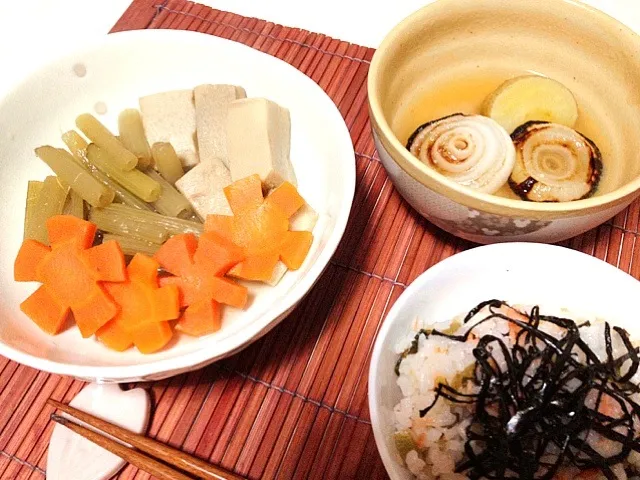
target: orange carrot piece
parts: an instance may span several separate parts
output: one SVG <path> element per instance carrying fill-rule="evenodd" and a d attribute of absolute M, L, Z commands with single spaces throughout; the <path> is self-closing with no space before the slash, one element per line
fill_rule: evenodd
<path fill-rule="evenodd" d="M 180 299 L 178 286 L 173 285 L 165 285 L 152 292 L 152 301 L 155 307 L 156 313 L 156 318 L 160 321 L 172 320 L 178 318 L 180 315 Z"/>
<path fill-rule="evenodd" d="M 132 334 L 134 344 L 141 353 L 146 354 L 153 353 L 164 348 L 171 339 L 173 335 L 173 331 L 168 322 L 158 322 L 147 324 L 135 330 Z"/>
<path fill-rule="evenodd" d="M 159 248 L 154 257 L 164 269 L 174 275 L 179 276 L 185 274 L 193 263 L 193 257 L 198 245 L 198 241 L 195 235 L 189 233 L 176 235 L 170 238 Z"/>
<path fill-rule="evenodd" d="M 284 234 L 289 230 L 289 221 L 285 214 L 277 207 L 265 202 L 257 207 L 245 210 L 240 214 L 235 216 L 233 242 L 238 245 L 246 249 L 248 256 L 252 253 L 262 252 L 266 249 L 276 249 L 280 243 L 284 240 Z"/>
<path fill-rule="evenodd" d="M 245 287 L 225 278 L 215 277 L 212 280 L 212 298 L 219 303 L 229 305 L 238 308 L 245 308 L 248 298 L 248 289 Z"/>
<path fill-rule="evenodd" d="M 111 349 L 120 352 L 124 351 L 133 346 L 132 335 L 125 330 L 118 322 L 111 320 L 100 328 L 96 333 L 96 337 L 106 346 Z"/>
<path fill-rule="evenodd" d="M 287 180 L 275 189 L 266 197 L 265 202 L 269 203 L 281 209 L 284 214 L 289 218 L 305 204 L 305 200 L 300 195 L 296 187 Z"/>
<path fill-rule="evenodd" d="M 88 298 L 95 293 L 96 283 L 93 271 L 86 266 L 81 257 L 81 251 L 77 247 L 76 241 L 72 239 L 66 242 L 55 245 L 52 250 L 41 262 L 37 269 L 37 277 L 48 286 L 50 293 L 57 299 L 60 304 L 67 305 L 73 308 L 85 303 Z"/>
<path fill-rule="evenodd" d="M 67 320 L 69 313 L 69 308 L 61 305 L 57 302 L 55 298 L 47 289 L 43 284 L 34 293 L 21 303 L 20 309 L 45 332 L 52 335 L 59 333 Z"/>
<path fill-rule="evenodd" d="M 131 332 L 136 328 L 144 324 L 155 322 L 149 296 L 149 290 L 147 286 L 130 280 L 126 282 L 112 283 L 105 283 L 106 290 L 120 308 L 114 319 L 126 331 Z"/>
<path fill-rule="evenodd" d="M 276 252 L 267 252 L 267 253 L 250 256 L 230 270 L 229 275 L 241 279 L 266 282 L 270 280 L 280 255 Z"/>
<path fill-rule="evenodd" d="M 210 231 L 202 234 L 198 242 L 198 246 L 192 257 L 194 262 L 183 269 L 180 276 L 160 277 L 159 284 L 164 288 L 175 287 L 179 293 L 180 305 L 187 308 L 175 328 L 192 335 L 200 335 L 214 331 L 219 328 L 220 321 L 219 302 L 242 308 L 247 304 L 248 292 L 245 286 L 241 286 L 230 280 L 219 277 L 245 257 L 242 249 L 214 231 Z M 166 256 L 160 255 L 160 263 L 165 268 L 162 262 Z M 275 254 L 274 263 L 279 258 Z M 170 246 L 169 251 L 175 250 Z"/>
<path fill-rule="evenodd" d="M 102 288 L 100 281 L 105 278 L 116 278 L 120 280 L 125 277 L 122 270 L 124 260 L 119 246 L 115 243 L 88 250 L 92 245 L 96 230 L 96 225 L 70 215 L 57 215 L 48 219 L 46 225 L 52 247 L 50 251 L 29 241 L 25 242 L 16 260 L 15 271 L 17 278 L 35 278 L 43 284 L 38 291 L 35 297 L 23 302 L 24 311 L 45 330 L 54 333 L 58 331 L 70 309 L 82 334 L 85 338 L 92 335 L 114 317 L 118 311 L 118 307 Z M 25 261 L 25 256 L 30 256 L 30 267 Z M 27 269 L 35 266 L 35 272 L 27 273 Z"/>
<path fill-rule="evenodd" d="M 124 255 L 120 246 L 114 239 L 83 251 L 81 255 L 86 265 L 96 273 L 95 280 L 114 282 L 121 282 L 127 279 L 126 265 Z"/>
<path fill-rule="evenodd" d="M 244 249 L 247 258 L 229 269 L 228 274 L 241 279 L 269 282 L 278 259 L 282 256 L 293 270 L 300 268 L 309 251 L 313 238 L 309 232 L 289 235 L 289 218 L 306 203 L 299 194 L 295 186 L 287 182 L 283 183 L 260 202 L 257 193 L 257 179 L 247 177 L 227 187 L 226 194 L 230 203 L 235 199 L 232 209 L 234 213 L 234 217 L 208 216 L 204 231 L 213 232 L 223 237 L 231 235 L 231 241 Z"/>
<path fill-rule="evenodd" d="M 192 336 L 203 336 L 214 332 L 220 329 L 221 325 L 221 311 L 220 306 L 215 300 L 209 300 L 191 306 L 185 311 L 176 325 L 175 329 Z"/>
<path fill-rule="evenodd" d="M 26 239 L 22 244 L 15 261 L 14 266 L 14 280 L 19 282 L 38 281 L 37 267 L 51 250 L 49 247 L 35 240 Z"/>
<path fill-rule="evenodd" d="M 137 254 L 132 259 L 127 267 L 127 270 L 130 280 L 144 283 L 158 287 L 157 286 L 157 281 L 159 262 L 153 258 L 142 254 Z"/>
<path fill-rule="evenodd" d="M 182 277 L 164 277 L 159 280 L 163 288 L 176 287 L 182 308 L 197 304 L 212 299 L 222 303 L 242 308 L 246 305 L 248 294 L 246 287 L 237 284 L 230 280 L 213 275 L 206 269 L 202 269 L 196 265 L 190 275 L 186 275 Z"/>
<path fill-rule="evenodd" d="M 182 306 L 188 306 L 202 301 L 211 298 L 212 286 L 211 279 L 215 277 L 208 270 L 199 265 L 194 265 L 190 271 L 186 275 L 179 277 L 181 281 L 173 283 L 178 288 Z M 167 286 L 167 283 L 162 284 Z"/>
<path fill-rule="evenodd" d="M 286 233 L 286 238 L 280 248 L 280 258 L 285 265 L 291 270 L 296 270 L 300 268 L 309 252 L 313 241 L 313 233 L 306 231 L 290 231 Z"/>
<path fill-rule="evenodd" d="M 141 254 L 136 254 L 128 267 L 129 278 L 127 282 L 105 283 L 104 286 L 120 307 L 120 312 L 113 318 L 126 331 L 132 333 L 149 324 L 163 322 L 179 318 L 179 296 L 178 289 L 174 286 L 158 287 L 157 274 L 157 262 L 152 259 Z"/>
<path fill-rule="evenodd" d="M 65 243 L 67 241 L 73 239 L 77 246 L 82 249 L 86 249 L 92 246 L 97 228 L 93 223 L 80 219 L 72 215 L 57 215 L 50 218 L 46 221 L 46 226 L 50 243 L 54 248 L 59 244 Z"/>
<path fill-rule="evenodd" d="M 232 242 L 214 232 L 205 232 L 200 237 L 197 249 L 193 257 L 195 263 L 207 270 L 209 274 L 217 276 L 226 274 L 228 270 L 245 258 L 243 249 L 237 246 Z"/>
<path fill-rule="evenodd" d="M 204 228 L 204 232 L 214 232 L 231 241 L 233 237 L 234 220 L 234 216 L 211 214 L 213 215 L 208 215 L 205 221 Z"/>
<path fill-rule="evenodd" d="M 91 294 L 87 296 L 84 303 L 75 305 L 71 307 L 75 321 L 83 337 L 87 338 L 96 333 L 98 329 L 115 317 L 118 312 L 119 308 L 107 294 L 99 286 L 95 286 Z"/>
<path fill-rule="evenodd" d="M 224 193 L 234 214 L 237 215 L 248 208 L 254 208 L 262 204 L 264 198 L 262 192 L 262 183 L 259 175 L 255 174 L 239 180 L 231 184 L 224 188 Z"/>
<path fill-rule="evenodd" d="M 182 277 L 170 276 L 164 276 L 158 278 L 158 282 L 161 288 L 167 286 L 171 286 L 175 287 L 178 293 L 179 303 L 179 307 L 187 307 L 191 302 L 191 297 L 185 296 L 185 292 L 188 294 L 192 292 L 185 286 L 185 281 Z"/>

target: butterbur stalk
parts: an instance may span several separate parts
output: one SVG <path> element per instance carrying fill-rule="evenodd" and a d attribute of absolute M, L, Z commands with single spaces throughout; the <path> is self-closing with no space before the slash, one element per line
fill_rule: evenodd
<path fill-rule="evenodd" d="M 78 163 L 71 154 L 65 150 L 56 148 L 49 146 L 43 146 L 35 149 L 36 155 L 52 169 L 60 179 L 89 204 L 96 207 L 103 207 L 111 203 L 114 198 L 114 192 L 94 177 L 85 167 Z"/>
<path fill-rule="evenodd" d="M 63 212 L 65 214 L 72 215 L 80 219 L 84 219 L 84 201 L 81 196 L 74 191 L 70 189 Z"/>
<path fill-rule="evenodd" d="M 29 181 L 28 183 L 26 200 L 25 211 L 24 234 L 24 239 L 29 239 L 27 238 L 36 239 L 36 233 L 37 228 L 35 222 L 39 207 L 38 201 L 39 195 L 45 182 L 37 181 Z"/>
<path fill-rule="evenodd" d="M 158 199 L 153 203 L 153 207 L 161 214 L 173 217 L 186 218 L 190 217 L 193 213 L 190 203 L 174 186 L 165 180 L 162 176 L 152 169 L 145 171 L 148 176 L 160 184 L 161 188 L 161 193 Z"/>
<path fill-rule="evenodd" d="M 141 169 L 149 168 L 152 160 L 150 148 L 145 135 L 140 112 L 135 109 L 126 109 L 119 114 L 118 122 L 119 136 L 118 138 L 124 147 L 135 155 L 138 160 L 137 167 Z"/>
<path fill-rule="evenodd" d="M 62 138 L 76 162 L 83 166 L 98 180 L 104 185 L 113 191 L 115 195 L 114 201 L 143 210 L 153 210 L 151 206 L 131 193 L 115 181 L 110 178 L 89 161 L 87 157 L 87 151 L 90 144 L 76 132 L 72 130 L 63 134 Z"/>
<path fill-rule="evenodd" d="M 151 202 L 156 201 L 159 197 L 162 189 L 158 183 L 142 172 L 136 169 L 128 171 L 122 170 L 114 160 L 114 157 L 104 150 L 94 144 L 90 144 L 87 148 L 87 157 L 88 161 L 113 180 L 137 197 L 146 202 Z"/>
<path fill-rule="evenodd" d="M 151 149 L 155 168 L 162 176 L 166 180 L 170 183 L 173 184 L 184 175 L 182 164 L 173 147 L 170 143 L 158 142 L 152 145 Z"/>
<path fill-rule="evenodd" d="M 145 211 L 119 204 L 113 204 L 104 208 L 91 210 L 89 219 L 101 230 L 106 232 L 130 237 L 159 244 L 163 243 L 170 236 L 185 233 L 201 234 L 203 230 L 203 224 L 163 215 L 149 211 Z"/>
<path fill-rule="evenodd" d="M 91 208 L 88 219 L 98 227 L 101 231 L 146 242 L 150 242 L 159 245 L 166 241 L 169 235 L 168 231 L 164 228 L 159 228 L 157 225 L 146 222 L 142 222 L 132 212 L 128 215 L 122 215 L 110 208 Z M 133 211 L 142 212 L 141 210 L 130 207 Z"/>
<path fill-rule="evenodd" d="M 115 136 L 101 123 L 96 118 L 89 114 L 82 114 L 76 118 L 76 126 L 95 144 L 106 151 L 112 158 L 112 162 L 115 167 L 124 171 L 129 171 L 134 169 L 138 163 L 138 158 L 131 152 L 125 148 L 119 139 Z"/>
<path fill-rule="evenodd" d="M 103 243 L 112 240 L 117 241 L 125 255 L 129 256 L 133 256 L 139 252 L 148 256 L 153 256 L 160 246 L 159 244 L 135 238 L 130 236 L 105 233 L 103 236 Z"/>
<path fill-rule="evenodd" d="M 26 214 L 25 239 L 34 239 L 48 246 L 49 242 L 46 226 L 46 220 L 63 212 L 69 189 L 68 187 L 62 186 L 55 176 L 48 176 L 44 181 L 39 193 L 36 197 L 31 197 L 30 201 L 27 205 Z"/>

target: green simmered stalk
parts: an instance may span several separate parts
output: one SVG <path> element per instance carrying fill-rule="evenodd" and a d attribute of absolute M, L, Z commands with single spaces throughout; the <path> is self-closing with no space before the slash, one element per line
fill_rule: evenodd
<path fill-rule="evenodd" d="M 73 156 L 82 163 L 84 163 L 88 143 L 80 134 L 73 130 L 71 130 L 64 133 L 61 138 L 66 145 Z"/>
<path fill-rule="evenodd" d="M 83 166 L 78 163 L 70 153 L 65 150 L 56 148 L 49 146 L 43 146 L 35 149 L 36 155 L 54 171 L 60 180 L 66 184 L 89 204 L 96 207 L 103 207 L 111 203 L 114 198 L 114 192 L 98 180 Z"/>
<path fill-rule="evenodd" d="M 125 148 L 132 152 L 138 159 L 138 168 L 145 169 L 150 166 L 152 159 L 150 147 L 146 138 L 140 113 L 137 109 L 126 109 L 120 113 L 118 120 L 119 136 L 118 138 Z"/>
<path fill-rule="evenodd" d="M 103 242 L 106 242 L 110 240 L 114 240 L 118 242 L 124 254 L 130 256 L 140 253 L 145 254 L 149 256 L 153 256 L 160 246 L 159 244 L 138 239 L 128 236 L 105 233 L 103 236 Z"/>
<path fill-rule="evenodd" d="M 156 225 L 165 229 L 171 235 L 186 233 L 193 233 L 199 236 L 203 231 L 203 223 L 171 217 L 152 212 L 144 211 L 139 211 L 123 205 L 113 204 L 103 209 L 110 211 L 123 217 L 132 218 L 142 222 Z"/>
<path fill-rule="evenodd" d="M 194 233 L 199 236 L 203 230 L 203 224 L 166 216 L 153 212 L 145 211 L 119 204 L 113 204 L 101 209 L 91 209 L 89 220 L 96 224 L 99 229 L 107 232 L 131 237 L 159 244 L 163 243 L 169 236 L 184 233 Z"/>
<path fill-rule="evenodd" d="M 34 217 L 38 208 L 38 197 L 43 187 L 44 183 L 40 181 L 29 181 L 28 183 L 25 213 L 24 234 L 24 239 L 32 238 L 33 233 L 35 230 Z"/>
<path fill-rule="evenodd" d="M 160 184 L 162 191 L 159 198 L 151 205 L 161 214 L 173 217 L 186 218 L 191 217 L 193 213 L 190 202 L 172 185 L 168 182 L 158 173 L 151 169 L 146 172 L 148 176 Z"/>
<path fill-rule="evenodd" d="M 46 221 L 51 217 L 62 213 L 68 193 L 68 189 L 61 186 L 58 180 L 55 176 L 49 176 L 44 181 L 39 193 L 36 198 L 32 198 L 27 204 L 25 219 L 25 231 L 24 235 L 25 239 L 33 239 L 39 241 L 44 244 L 49 245 L 46 227 Z"/>
<path fill-rule="evenodd" d="M 154 224 L 141 221 L 131 214 L 122 216 L 108 207 L 106 208 L 91 208 L 88 220 L 95 224 L 97 228 L 105 232 L 115 234 L 153 243 L 160 244 L 167 240 L 169 235 L 166 229 L 161 228 Z M 136 212 L 142 212 L 144 211 L 131 207 L 127 207 Z M 114 206 L 119 204 L 111 204 Z"/>
<path fill-rule="evenodd" d="M 126 171 L 122 170 L 114 163 L 113 158 L 107 151 L 100 148 L 94 144 L 90 144 L 87 148 L 87 152 L 86 156 L 88 161 L 113 180 L 130 192 L 146 202 L 154 202 L 159 198 L 161 191 L 160 185 L 154 180 L 137 169 Z"/>
<path fill-rule="evenodd" d="M 120 141 L 101 123 L 96 118 L 90 114 L 82 114 L 76 118 L 76 126 L 94 143 L 99 147 L 105 150 L 112 159 L 113 166 L 123 171 L 131 171 L 138 165 L 138 158 L 133 153 L 126 149 Z"/>
<path fill-rule="evenodd" d="M 152 211 L 153 209 L 150 205 L 137 197 L 95 167 L 92 164 L 89 168 L 92 174 L 103 183 L 115 191 L 115 201 L 142 210 Z"/>
<path fill-rule="evenodd" d="M 64 214 L 72 215 L 80 219 L 84 219 L 84 201 L 76 191 L 70 190 L 63 211 Z"/>
<path fill-rule="evenodd" d="M 154 210 L 148 204 L 129 192 L 123 187 L 103 173 L 95 166 L 87 160 L 87 155 L 88 143 L 76 132 L 72 130 L 61 135 L 63 140 L 71 152 L 75 160 L 82 165 L 87 168 L 90 173 L 103 184 L 115 192 L 115 196 L 114 201 L 144 210 Z"/>
<path fill-rule="evenodd" d="M 156 171 L 157 170 L 169 183 L 173 184 L 184 175 L 184 171 L 181 162 L 176 153 L 171 143 L 159 142 L 152 145 L 151 149 Z"/>

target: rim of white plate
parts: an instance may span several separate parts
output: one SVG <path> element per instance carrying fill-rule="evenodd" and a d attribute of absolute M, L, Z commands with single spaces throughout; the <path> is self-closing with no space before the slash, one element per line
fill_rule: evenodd
<path fill-rule="evenodd" d="M 38 357 L 15 349 L 0 342 L 0 354 L 16 362 L 41 370 L 56 374 L 92 379 L 105 379 L 109 382 L 125 381 L 129 379 L 160 375 L 173 371 L 177 374 L 192 367 L 206 365 L 231 354 L 248 345 L 277 325 L 300 301 L 311 289 L 322 274 L 336 250 L 344 234 L 352 207 L 356 180 L 355 163 L 352 168 L 346 168 L 341 177 L 341 184 L 345 194 L 349 201 L 344 204 L 335 220 L 335 226 L 325 246 L 320 252 L 317 260 L 288 293 L 249 326 L 228 337 L 224 341 L 228 346 L 225 351 L 212 355 L 210 350 L 203 348 L 175 357 L 136 365 L 90 366 L 58 362 Z M 170 39 L 187 44 L 210 42 L 214 49 L 217 43 L 227 49 L 236 49 L 252 55 L 269 56 L 273 61 L 303 77 L 300 81 L 307 82 L 311 88 L 315 88 L 327 103 L 327 114 L 333 116 L 337 130 L 342 130 L 333 140 L 340 145 L 339 149 L 354 158 L 355 154 L 348 129 L 336 105 L 318 84 L 299 70 L 282 60 L 239 43 L 200 32 L 156 29 L 117 32 L 90 41 L 81 48 L 58 56 L 32 70 L 23 80 L 35 73 L 44 70 L 61 61 L 72 56 L 87 53 L 108 43 L 115 44 L 132 42 L 141 37 L 148 41 L 151 35 L 165 40 Z M 11 94 L 22 83 L 17 81 L 9 91 L 3 93 L 1 98 Z"/>

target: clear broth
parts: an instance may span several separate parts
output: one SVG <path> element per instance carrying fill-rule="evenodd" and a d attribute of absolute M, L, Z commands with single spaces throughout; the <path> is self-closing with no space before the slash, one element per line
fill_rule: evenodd
<path fill-rule="evenodd" d="M 398 139 L 406 145 L 408 138 L 420 125 L 455 113 L 474 114 L 481 114 L 484 101 L 491 94 L 505 81 L 523 75 L 537 74 L 536 72 L 480 71 L 476 70 L 451 78 L 436 78 L 414 94 L 412 99 L 398 109 L 391 126 Z M 598 123 L 593 114 L 580 99 L 576 97 L 579 109 L 579 118 L 574 128 L 595 142 L 601 151 L 603 159 L 603 174 L 595 195 L 606 193 L 615 189 L 618 185 L 613 175 L 607 175 L 607 158 L 610 158 L 610 143 L 598 128 Z M 520 198 L 514 194 L 508 185 L 504 185 L 495 195 L 518 200 Z"/>

